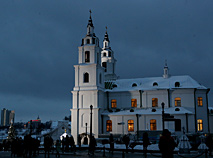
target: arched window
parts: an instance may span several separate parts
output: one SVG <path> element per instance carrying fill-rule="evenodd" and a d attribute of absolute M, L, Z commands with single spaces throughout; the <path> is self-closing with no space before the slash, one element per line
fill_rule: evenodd
<path fill-rule="evenodd" d="M 115 88 L 118 86 L 115 84 L 113 84 L 112 87 Z"/>
<path fill-rule="evenodd" d="M 154 81 L 153 86 L 158 86 L 158 84 L 159 83 L 155 82 Z"/>
<path fill-rule="evenodd" d="M 104 58 L 106 56 L 106 52 L 104 52 L 103 54 Z"/>
<path fill-rule="evenodd" d="M 111 108 L 116 108 L 117 107 L 117 103 L 116 99 L 112 99 L 111 102 Z"/>
<path fill-rule="evenodd" d="M 131 99 L 131 107 L 137 107 L 137 99 Z"/>
<path fill-rule="evenodd" d="M 105 72 L 107 72 L 107 64 L 108 63 L 104 62 L 102 63 L 102 67 L 106 68 L 105 69 Z"/>
<path fill-rule="evenodd" d="M 111 57 L 111 52 L 108 52 L 108 57 Z"/>
<path fill-rule="evenodd" d="M 198 106 L 203 106 L 203 101 L 202 97 L 199 97 L 197 98 Z"/>
<path fill-rule="evenodd" d="M 132 87 L 137 87 L 137 85 L 138 84 L 134 83 L 133 82 Z"/>
<path fill-rule="evenodd" d="M 107 47 L 108 46 L 106 41 L 105 43 L 105 47 Z"/>
<path fill-rule="evenodd" d="M 90 62 L 90 53 L 91 52 L 87 51 L 85 53 L 85 62 Z"/>
<path fill-rule="evenodd" d="M 84 78 L 82 79 L 84 79 L 84 83 L 88 83 L 89 81 L 89 74 L 87 72 L 84 74 Z"/>
<path fill-rule="evenodd" d="M 152 98 L 152 107 L 158 107 L 158 98 Z"/>
<path fill-rule="evenodd" d="M 86 43 L 89 44 L 90 44 L 90 39 L 86 39 Z"/>
<path fill-rule="evenodd" d="M 153 119 L 151 120 L 150 121 L 150 130 L 152 131 L 157 130 L 156 121 L 157 120 Z"/>
<path fill-rule="evenodd" d="M 100 73 L 99 78 L 99 82 L 101 85 L 102 81 L 102 75 Z"/>
<path fill-rule="evenodd" d="M 111 120 L 107 120 L 106 123 L 106 128 L 107 132 L 111 132 L 112 130 L 112 121 Z"/>
<path fill-rule="evenodd" d="M 128 130 L 129 132 L 133 132 L 134 130 L 134 120 L 128 120 Z"/>
<path fill-rule="evenodd" d="M 175 99 L 175 106 L 177 107 L 181 107 L 181 99 L 182 98 L 178 97 L 176 98 Z"/>
<path fill-rule="evenodd" d="M 203 129 L 203 120 L 202 119 L 198 119 L 197 121 L 197 125 L 198 131 L 202 131 Z"/>
<path fill-rule="evenodd" d="M 180 87 L 180 82 L 175 82 L 175 87 Z"/>

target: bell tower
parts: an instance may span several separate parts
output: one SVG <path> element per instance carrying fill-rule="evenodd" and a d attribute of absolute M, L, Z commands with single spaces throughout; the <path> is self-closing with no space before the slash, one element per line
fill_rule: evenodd
<path fill-rule="evenodd" d="M 105 81 L 110 80 L 116 80 L 117 78 L 116 74 L 115 73 L 115 69 L 116 59 L 114 57 L 114 53 L 111 48 L 110 46 L 110 42 L 107 30 L 107 26 L 106 29 L 106 30 L 103 42 L 103 46 L 101 54 L 101 60 L 102 66 L 104 69 Z"/>
<path fill-rule="evenodd" d="M 72 107 L 71 111 L 72 123 L 72 135 L 77 143 L 77 136 L 80 134 L 85 133 L 86 123 L 87 125 L 88 132 L 91 129 L 96 138 L 101 132 L 101 116 L 100 114 L 103 110 L 105 105 L 104 94 L 105 87 L 104 80 L 104 69 L 101 65 L 101 49 L 99 46 L 99 40 L 96 36 L 94 32 L 94 27 L 91 15 L 91 10 L 89 20 L 87 26 L 86 36 L 82 39 L 81 46 L 78 47 L 78 64 L 74 65 L 75 71 L 75 85 L 72 92 Z M 89 126 L 91 118 L 90 117 L 90 112 L 91 114 L 90 108 L 91 104 L 93 108 L 92 113 L 92 127 Z"/>

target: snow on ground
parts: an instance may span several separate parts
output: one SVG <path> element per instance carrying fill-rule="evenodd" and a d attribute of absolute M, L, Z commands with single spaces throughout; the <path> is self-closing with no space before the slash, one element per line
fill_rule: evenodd
<path fill-rule="evenodd" d="M 158 144 L 152 144 L 148 146 L 147 150 L 159 150 Z M 126 149 L 126 148 L 125 144 L 116 144 L 115 142 L 114 147 L 116 149 Z M 104 147 L 105 145 L 105 148 L 110 148 L 110 146 L 111 145 L 107 144 L 104 145 L 99 143 L 98 142 L 97 147 Z M 143 150 L 143 145 L 137 145 L 133 148 L 136 150 Z M 179 150 L 177 147 L 173 150 L 178 151 L 179 151 Z"/>

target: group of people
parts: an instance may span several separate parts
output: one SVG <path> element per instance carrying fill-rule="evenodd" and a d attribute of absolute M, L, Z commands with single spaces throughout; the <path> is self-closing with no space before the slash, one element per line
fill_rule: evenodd
<path fill-rule="evenodd" d="M 10 147 L 11 153 L 11 157 L 19 156 L 28 157 L 39 155 L 39 151 L 40 141 L 37 139 L 33 138 L 29 135 L 26 135 L 23 140 L 22 137 L 19 137 L 13 138 L 9 140 L 4 140 L 3 142 L 3 146 L 4 150 L 9 150 Z"/>

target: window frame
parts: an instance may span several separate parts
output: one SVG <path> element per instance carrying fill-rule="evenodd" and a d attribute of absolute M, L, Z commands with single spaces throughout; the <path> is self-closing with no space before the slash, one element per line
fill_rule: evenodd
<path fill-rule="evenodd" d="M 134 120 L 128 120 L 128 132 L 134 132 Z"/>
<path fill-rule="evenodd" d="M 107 132 L 111 132 L 112 130 L 112 120 L 107 120 L 106 123 L 106 130 Z"/>
<path fill-rule="evenodd" d="M 197 128 L 198 132 L 202 132 L 203 130 L 203 120 L 202 119 L 198 119 L 197 122 Z"/>
<path fill-rule="evenodd" d="M 137 107 L 137 99 L 133 99 L 135 98 L 131 99 L 131 107 Z"/>
<path fill-rule="evenodd" d="M 85 51 L 85 63 L 89 63 L 90 61 L 90 51 Z"/>
<path fill-rule="evenodd" d="M 83 76 L 83 82 L 85 83 L 89 83 L 89 73 L 87 72 L 85 72 Z"/>
<path fill-rule="evenodd" d="M 156 131 L 157 129 L 157 123 L 156 119 L 151 119 L 150 122 L 150 131 Z"/>
<path fill-rule="evenodd" d="M 117 108 L 117 100 L 115 99 L 111 99 L 111 108 Z"/>
<path fill-rule="evenodd" d="M 152 98 L 152 107 L 158 107 L 158 98 Z"/>
<path fill-rule="evenodd" d="M 181 98 L 180 97 L 176 97 L 175 100 L 175 107 L 181 107 Z M 179 99 L 179 100 L 178 101 L 178 99 Z"/>
<path fill-rule="evenodd" d="M 201 97 L 197 97 L 197 103 L 199 107 L 202 107 L 203 105 L 203 98 Z"/>

